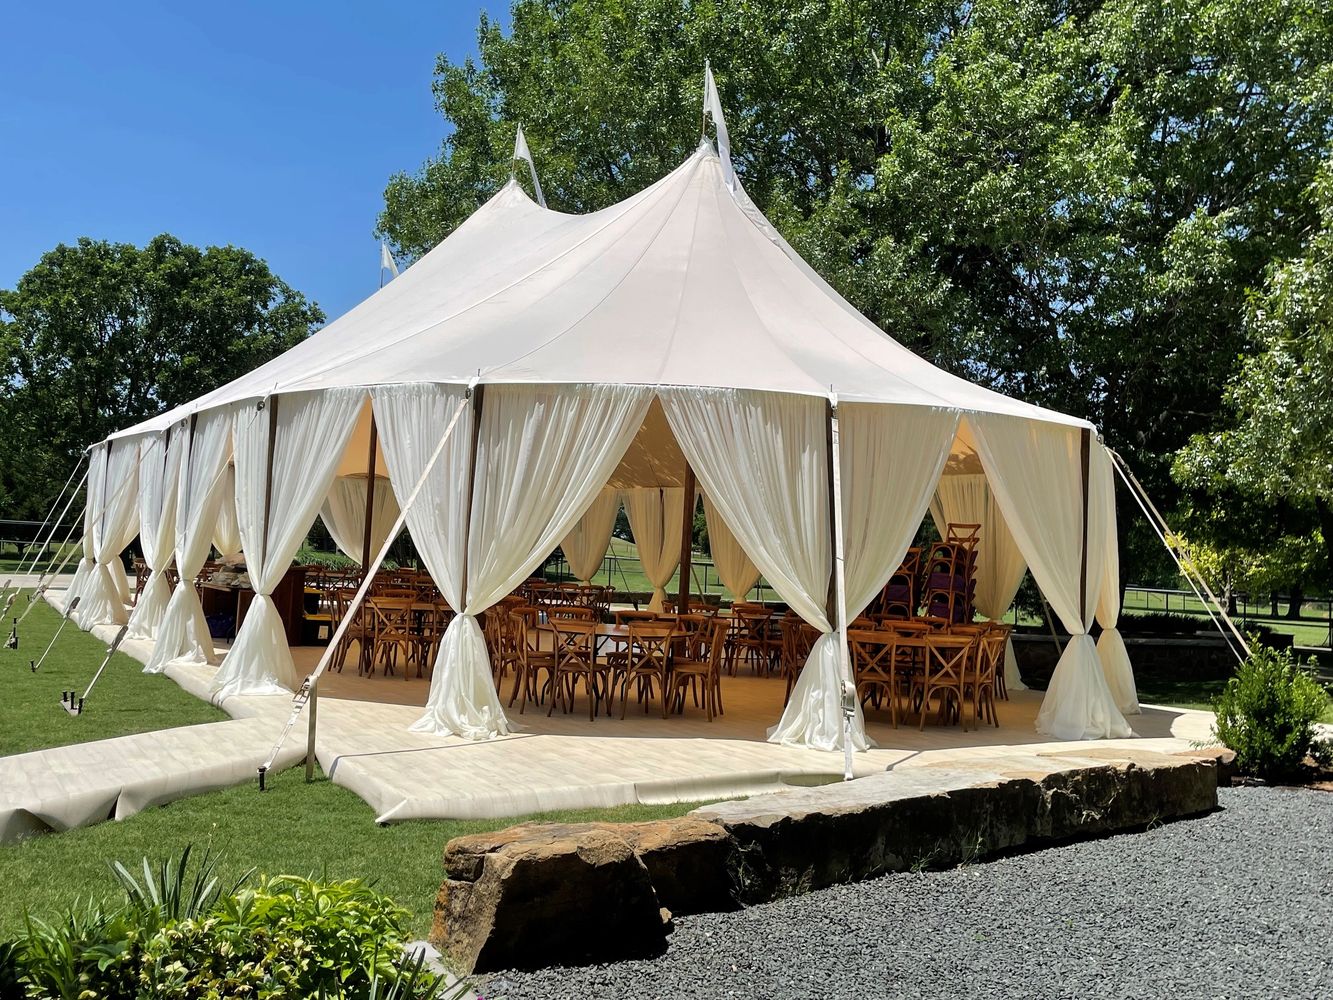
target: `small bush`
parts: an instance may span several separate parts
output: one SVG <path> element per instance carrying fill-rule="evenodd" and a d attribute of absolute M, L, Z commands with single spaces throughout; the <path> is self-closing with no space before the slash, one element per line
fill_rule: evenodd
<path fill-rule="evenodd" d="M 457 991 L 446 992 L 446 983 L 403 954 L 405 910 L 359 881 L 325 882 L 289 876 L 260 877 L 254 886 L 238 885 L 226 893 L 219 886 L 207 855 L 190 871 L 188 847 L 179 858 L 155 867 L 145 860 L 141 878 L 117 863 L 114 870 L 125 897 L 117 903 L 79 902 L 51 923 L 30 918 L 24 938 L 9 945 L 0 944 L 0 1000 L 8 997 L 185 1000 L 239 996 L 280 998 L 313 997 L 382 1000 L 439 1000 Z"/>
<path fill-rule="evenodd" d="M 1328 706 L 1329 697 L 1320 684 L 1296 663 L 1290 650 L 1276 650 L 1253 643 L 1250 657 L 1242 664 L 1213 705 L 1216 716 L 1214 736 L 1236 754 L 1240 772 L 1268 780 L 1289 780 L 1301 774 L 1306 755 L 1314 753 L 1317 758 L 1326 751 L 1317 738 L 1316 724 Z"/>

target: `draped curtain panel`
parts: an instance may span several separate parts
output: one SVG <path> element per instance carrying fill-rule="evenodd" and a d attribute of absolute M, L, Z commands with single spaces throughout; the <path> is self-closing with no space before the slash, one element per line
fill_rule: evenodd
<path fill-rule="evenodd" d="M 109 446 L 104 442 L 94 447 L 88 455 L 89 471 L 85 486 L 85 499 L 81 543 L 82 553 L 73 578 L 66 594 L 66 607 L 76 598 L 82 598 L 96 570 L 96 562 L 94 540 L 94 523 L 101 508 L 102 484 L 105 477 L 105 449 Z M 91 628 L 83 625 L 83 616 L 79 608 L 69 616 L 81 628 Z"/>
<path fill-rule="evenodd" d="M 402 384 L 373 389 L 371 394 L 380 447 L 399 506 L 406 504 L 451 423 L 453 428 L 414 503 L 407 511 L 405 522 L 420 555 L 445 600 L 455 610 L 463 607 L 462 578 L 467 529 L 469 463 L 474 432 L 473 406 L 464 387 L 434 384 Z M 456 657 L 447 665 L 443 639 L 432 678 L 433 721 L 439 722 L 441 730 L 480 739 L 508 731 L 489 669 Z"/>
<path fill-rule="evenodd" d="M 1104 477 L 1089 474 L 1086 530 L 1081 465 L 1081 431 L 1077 428 L 1009 416 L 989 414 L 969 417 L 985 473 L 1004 518 L 1039 587 L 1071 637 L 1055 669 L 1037 718 L 1037 732 L 1062 740 L 1128 737 L 1133 734 L 1108 686 L 1089 631 L 1104 577 L 1106 503 Z M 1087 540 L 1087 587 L 1080 608 L 1081 564 L 1085 529 Z"/>
<path fill-rule="evenodd" d="M 179 455 L 183 436 L 180 429 L 172 428 L 144 439 L 140 445 L 139 493 L 140 541 L 149 576 L 130 617 L 128 635 L 138 638 L 155 639 L 171 595 L 166 575 L 174 550 Z"/>
<path fill-rule="evenodd" d="M 235 495 L 235 485 L 236 479 L 234 466 L 230 461 L 222 475 L 217 513 L 212 534 L 212 544 L 221 558 L 226 559 L 241 554 L 243 546 L 238 522 Z"/>
<path fill-rule="evenodd" d="M 709 547 L 715 569 L 723 585 L 736 601 L 744 601 L 759 580 L 760 572 L 712 503 L 708 494 L 703 493 L 703 502 L 707 527 Z"/>
<path fill-rule="evenodd" d="M 1124 641 L 1117 627 L 1121 601 L 1119 569 L 1119 552 L 1114 475 L 1111 457 L 1103 446 L 1095 444 L 1092 454 L 1091 476 L 1099 480 L 1098 492 L 1105 504 L 1105 550 L 1103 575 L 1096 619 L 1103 630 L 1097 642 L 1097 650 L 1108 686 L 1121 712 L 1126 715 L 1141 714 L 1132 667 Z"/>
<path fill-rule="evenodd" d="M 604 561 L 621 504 L 621 492 L 611 487 L 604 487 L 595 497 L 588 508 L 561 542 L 560 546 L 574 576 L 585 584 L 589 583 Z"/>
<path fill-rule="evenodd" d="M 363 547 L 367 499 L 366 476 L 360 475 L 335 477 L 320 511 L 320 517 L 338 549 L 357 563 L 364 562 Z M 387 479 L 377 477 L 375 481 L 370 543 L 372 559 L 378 553 L 388 539 L 388 535 L 399 516 L 400 508 L 392 487 Z M 415 483 L 414 479 L 406 488 L 410 490 Z"/>
<path fill-rule="evenodd" d="M 931 509 L 932 516 L 942 538 L 949 523 L 980 524 L 980 537 L 976 557 L 976 584 L 975 601 L 977 609 L 991 621 L 999 622 L 1010 608 L 1027 570 L 1026 562 L 1005 521 L 984 474 L 953 474 L 941 477 Z M 1011 638 L 1007 643 L 1005 665 L 1005 685 L 1008 690 L 1024 690 Z"/>
<path fill-rule="evenodd" d="M 80 625 L 86 629 L 101 624 L 123 625 L 128 621 L 126 575 L 118 557 L 139 532 L 138 466 L 140 438 L 121 438 L 110 442 L 104 478 L 100 484 L 98 507 L 92 522 L 96 567 L 89 577 L 80 606 Z"/>
<path fill-rule="evenodd" d="M 626 511 L 643 572 L 654 589 L 647 610 L 660 613 L 665 607 L 667 585 L 679 565 L 683 527 L 684 489 L 679 487 L 628 488 L 623 493 Z"/>
<path fill-rule="evenodd" d="M 219 699 L 236 695 L 282 694 L 293 690 L 298 682 L 281 617 L 270 595 L 288 570 L 323 501 L 365 398 L 365 390 L 348 388 L 286 394 L 268 399 L 261 411 L 252 403 L 237 404 L 232 417 L 236 479 L 236 510 L 247 567 L 255 595 L 233 643 L 212 681 L 212 690 Z M 271 428 L 272 440 L 271 482 L 269 456 Z"/>
<path fill-rule="evenodd" d="M 455 734 L 475 739 L 510 731 L 493 686 L 489 656 L 477 617 L 520 584 L 566 535 L 610 477 L 642 423 L 651 398 L 651 389 L 635 386 L 587 385 L 488 385 L 482 402 L 467 547 L 466 598 L 461 612 L 451 622 L 442 641 L 425 713 L 412 727 L 414 731 Z M 484 709 L 466 704 L 460 694 L 481 690 L 483 681 L 490 700 Z"/>
<path fill-rule="evenodd" d="M 841 482 L 846 613 L 850 620 L 861 613 L 900 565 L 924 517 L 957 430 L 958 411 L 930 407 L 845 404 L 839 407 L 839 463 Z M 841 687 L 838 677 L 821 677 L 807 668 L 798 680 L 778 728 L 792 738 L 804 733 L 803 743 L 833 750 L 825 736 L 841 719 Z"/>
<path fill-rule="evenodd" d="M 837 634 L 825 611 L 832 565 L 827 465 L 827 402 L 823 398 L 743 390 L 681 387 L 658 390 L 671 429 L 710 500 L 767 581 L 800 617 L 823 634 L 814 644 L 781 721 L 769 731 L 769 741 L 832 750 L 842 748 L 842 671 Z M 859 707 L 853 723 L 852 742 L 857 749 L 868 748 Z"/>
<path fill-rule="evenodd" d="M 220 498 L 227 458 L 231 448 L 231 418 L 229 410 L 225 408 L 199 415 L 191 433 L 189 420 L 180 426 L 181 445 L 179 449 L 174 554 L 180 581 L 172 594 L 159 627 L 155 646 L 144 668 L 146 673 L 161 673 L 172 660 L 200 664 L 209 662 L 213 653 L 212 641 L 193 582 L 207 559 Z"/>

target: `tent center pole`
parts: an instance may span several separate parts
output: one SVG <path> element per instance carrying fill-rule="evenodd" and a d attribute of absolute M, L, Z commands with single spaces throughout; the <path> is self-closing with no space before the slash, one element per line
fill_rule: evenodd
<path fill-rule="evenodd" d="M 363 576 L 368 572 L 371 559 L 372 526 L 374 517 L 378 438 L 377 425 L 372 408 L 369 426 L 369 441 L 367 461 L 366 494 L 362 541 L 362 551 L 361 568 Z"/>
<path fill-rule="evenodd" d="M 856 709 L 856 689 L 848 652 L 846 629 L 845 558 L 841 494 L 840 443 L 838 408 L 835 396 L 830 395 L 827 408 L 826 443 L 829 523 L 831 560 L 827 615 L 836 637 L 839 671 L 841 715 L 844 761 L 844 780 L 853 780 L 853 754 L 852 731 Z"/>
<path fill-rule="evenodd" d="M 679 614 L 689 613 L 692 557 L 692 534 L 697 487 L 695 475 L 687 460 L 685 465 L 684 484 L 683 511 L 679 568 L 678 607 Z"/>
<path fill-rule="evenodd" d="M 1086 629 L 1089 623 L 1085 621 L 1088 585 L 1088 552 L 1090 459 L 1091 439 L 1091 432 L 1087 427 L 1081 430 L 1080 453 L 1080 460 L 1082 495 L 1083 503 L 1080 578 L 1080 591 L 1078 613 L 1081 625 Z"/>

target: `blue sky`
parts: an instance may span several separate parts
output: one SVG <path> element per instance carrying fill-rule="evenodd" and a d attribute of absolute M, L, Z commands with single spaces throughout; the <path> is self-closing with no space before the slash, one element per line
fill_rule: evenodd
<path fill-rule="evenodd" d="M 378 287 L 378 244 L 372 234 L 385 183 L 394 170 L 415 168 L 438 149 L 445 125 L 434 108 L 430 85 L 437 52 L 459 59 L 476 51 L 475 29 L 481 9 L 503 16 L 507 3 L 352 3 L 345 0 L 211 3 L 71 2 L 6 3 L 0 52 L 0 287 L 11 287 L 47 248 L 85 236 L 142 244 L 161 231 L 198 245 L 234 243 L 261 255 L 282 278 L 320 303 L 332 319 Z"/>

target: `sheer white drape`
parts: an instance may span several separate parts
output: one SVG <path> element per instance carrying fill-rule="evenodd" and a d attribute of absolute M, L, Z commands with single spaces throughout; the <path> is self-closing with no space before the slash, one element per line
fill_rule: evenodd
<path fill-rule="evenodd" d="M 286 394 L 269 398 L 261 412 L 254 403 L 236 404 L 233 419 L 234 461 L 236 473 L 236 507 L 247 568 L 255 595 L 232 645 L 211 684 L 217 697 L 284 693 L 295 688 L 297 679 L 282 619 L 270 595 L 286 573 L 323 500 L 365 397 L 365 390 L 348 388 Z M 274 424 L 271 481 L 268 475 L 270 428 Z"/>
<path fill-rule="evenodd" d="M 178 462 L 175 537 L 175 558 L 180 580 L 172 594 L 158 629 L 155 646 L 144 668 L 146 673 L 161 673 L 169 662 L 176 660 L 200 664 L 209 662 L 213 652 L 213 644 L 194 583 L 208 555 L 227 456 L 230 450 L 231 418 L 230 411 L 224 408 L 198 415 L 192 433 L 187 420 L 178 432 L 182 439 Z"/>
<path fill-rule="evenodd" d="M 839 426 L 846 613 L 849 620 L 862 612 L 901 563 L 925 514 L 956 432 L 958 411 L 930 407 L 844 404 L 839 407 Z M 777 731 L 790 741 L 837 750 L 825 738 L 841 715 L 841 686 L 839 676 L 817 674 L 807 666 L 797 681 Z"/>
<path fill-rule="evenodd" d="M 842 748 L 842 674 L 838 637 L 826 611 L 832 560 L 829 520 L 827 462 L 827 401 L 821 398 L 743 390 L 700 388 L 662 388 L 659 393 L 670 427 L 711 502 L 770 585 L 800 617 L 823 634 L 814 643 L 782 721 L 769 732 L 769 741 L 833 750 Z M 857 750 L 869 747 L 858 708 L 851 734 Z"/>
<path fill-rule="evenodd" d="M 174 550 L 177 479 L 179 468 L 179 454 L 183 436 L 180 429 L 173 428 L 146 438 L 140 444 L 139 496 L 140 540 L 144 559 L 150 574 L 130 617 L 128 636 L 154 639 L 172 593 L 165 574 Z"/>
<path fill-rule="evenodd" d="M 630 488 L 623 491 L 624 504 L 642 568 L 653 589 L 648 611 L 659 612 L 665 608 L 666 586 L 679 565 L 683 525 L 684 489 L 679 487 Z"/>
<path fill-rule="evenodd" d="M 338 549 L 358 563 L 363 561 L 363 543 L 367 500 L 366 477 L 362 475 L 335 477 L 320 511 L 320 517 Z M 378 476 L 375 481 L 370 544 L 372 558 L 382 548 L 400 512 L 399 504 L 387 479 Z M 416 480 L 404 487 L 410 490 Z"/>
<path fill-rule="evenodd" d="M 229 462 L 223 474 L 219 492 L 218 507 L 212 534 L 212 543 L 221 558 L 227 558 L 241 554 L 243 546 L 237 516 L 235 493 L 236 478 L 234 465 Z"/>
<path fill-rule="evenodd" d="M 722 517 L 718 514 L 707 493 L 703 493 L 703 500 L 710 553 L 719 579 L 736 601 L 744 601 L 759 579 L 760 573 Z"/>
<path fill-rule="evenodd" d="M 980 537 L 976 557 L 976 608 L 990 620 L 997 623 L 1007 613 L 1026 573 L 1026 562 L 1005 522 L 984 474 L 952 474 L 941 477 L 931 506 L 932 516 L 942 538 L 949 523 L 980 524 Z M 1011 638 L 1007 643 L 1005 665 L 1005 685 L 1008 690 L 1025 689 L 1018 669 L 1016 656 Z"/>
<path fill-rule="evenodd" d="M 139 532 L 138 490 L 139 438 L 120 438 L 107 444 L 105 476 L 100 484 L 99 513 L 93 520 L 93 543 L 97 564 L 88 579 L 79 609 L 79 624 L 87 629 L 100 624 L 122 625 L 128 621 L 126 575 L 119 556 Z"/>
<path fill-rule="evenodd" d="M 1126 715 L 1141 714 L 1132 667 L 1124 641 L 1117 628 L 1121 601 L 1119 570 L 1119 552 L 1114 475 L 1110 456 L 1103 445 L 1093 444 L 1090 475 L 1099 481 L 1098 493 L 1106 504 L 1104 567 L 1096 619 L 1102 630 L 1097 643 L 1097 650 L 1108 685 L 1120 711 Z"/>
<path fill-rule="evenodd" d="M 1004 518 L 1037 583 L 1071 637 L 1055 669 L 1037 719 L 1037 732 L 1060 739 L 1090 739 L 1122 737 L 1133 735 L 1109 689 L 1088 630 L 1098 600 L 1104 569 L 1106 508 L 1103 477 L 1090 475 L 1087 508 L 1087 584 L 1082 608 L 1079 604 L 1081 560 L 1085 527 L 1081 464 L 1081 429 L 1009 416 L 989 414 L 969 417 L 986 475 Z"/>
<path fill-rule="evenodd" d="M 96 570 L 96 561 L 94 541 L 94 524 L 102 509 L 102 484 L 104 480 L 106 460 L 105 450 L 108 445 L 104 442 L 91 448 L 88 458 L 89 470 L 85 488 L 85 501 L 81 543 L 82 553 L 66 595 L 66 607 L 76 598 L 82 598 Z M 69 617 L 81 628 L 91 628 L 83 625 L 83 616 L 78 608 Z"/>
<path fill-rule="evenodd" d="M 491 682 L 490 661 L 477 616 L 511 592 L 555 548 L 609 478 L 642 423 L 652 394 L 642 386 L 576 385 L 499 385 L 486 387 L 481 411 L 471 518 L 467 533 L 466 598 L 462 611 L 453 619 L 443 638 L 424 715 L 412 728 L 416 731 L 450 733 L 477 739 L 510 731 Z M 489 703 L 482 712 L 464 702 L 462 694 L 481 690 L 483 677 Z"/>
<path fill-rule="evenodd" d="M 474 431 L 473 407 L 463 386 L 432 384 L 403 384 L 374 388 L 371 395 L 382 453 L 399 505 L 409 497 L 452 421 L 453 430 L 406 518 L 406 525 L 418 552 L 444 598 L 453 609 L 463 608 L 462 577 L 467 536 L 469 462 Z M 458 644 L 458 633 L 442 642 L 432 677 L 433 720 L 439 721 L 441 730 L 477 739 L 508 732 L 487 661 L 480 665 L 458 653 L 445 654 L 445 643 Z"/>
<path fill-rule="evenodd" d="M 594 498 L 592 503 L 561 542 L 561 547 L 573 575 L 585 584 L 590 582 L 604 561 L 621 503 L 620 492 L 613 487 L 605 487 Z"/>

